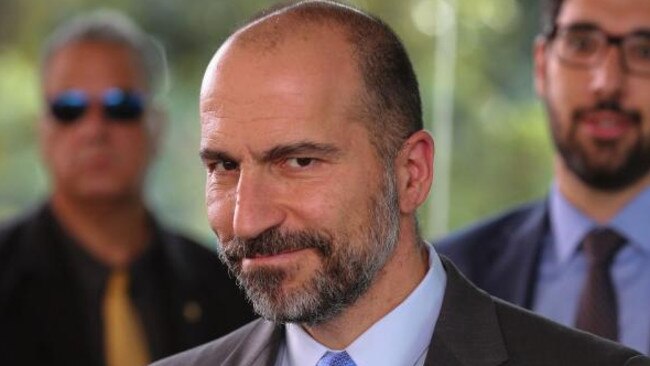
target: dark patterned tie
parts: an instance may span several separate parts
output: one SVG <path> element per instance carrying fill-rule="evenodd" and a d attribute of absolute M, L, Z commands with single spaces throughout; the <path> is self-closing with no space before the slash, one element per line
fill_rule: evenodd
<path fill-rule="evenodd" d="M 617 251 L 625 244 L 626 239 L 613 230 L 605 228 L 597 228 L 588 233 L 582 243 L 582 249 L 587 260 L 589 269 L 579 302 L 576 323 L 577 328 L 614 341 L 618 341 L 617 301 L 610 274 L 610 268 Z"/>
<path fill-rule="evenodd" d="M 324 355 L 318 362 L 316 366 L 357 366 L 346 351 L 336 353 L 327 351 Z"/>

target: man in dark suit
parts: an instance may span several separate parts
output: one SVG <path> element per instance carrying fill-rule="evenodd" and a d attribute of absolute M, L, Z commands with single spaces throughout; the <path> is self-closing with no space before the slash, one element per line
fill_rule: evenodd
<path fill-rule="evenodd" d="M 493 298 L 470 285 L 447 260 L 441 257 L 419 237 L 415 212 L 428 196 L 433 174 L 433 138 L 423 129 L 419 92 L 413 69 L 401 42 L 388 26 L 375 18 L 336 2 L 306 1 L 269 11 L 237 30 L 216 53 L 204 76 L 200 100 L 202 130 L 201 156 L 207 172 L 206 195 L 210 224 L 220 240 L 219 255 L 244 287 L 257 312 L 263 317 L 223 338 L 160 362 L 155 365 L 319 365 L 649 365 L 650 361 L 628 349 L 554 324 Z"/>
<path fill-rule="evenodd" d="M 493 295 L 533 310 L 565 325 L 574 326 L 617 341 L 645 353 L 650 353 L 650 313 L 646 310 L 650 299 L 650 129 L 650 5 L 648 1 L 587 0 L 547 0 L 542 2 L 543 28 L 534 49 L 536 91 L 545 104 L 556 152 L 554 181 L 548 199 L 522 206 L 498 217 L 478 224 L 440 241 L 436 248 L 447 256 L 478 286 Z"/>
<path fill-rule="evenodd" d="M 42 62 L 42 84 L 45 109 L 38 127 L 42 154 L 52 185 L 52 194 L 44 204 L 13 222 L 4 224 L 0 230 L 0 365 L 59 365 L 138 366 L 197 345 L 224 334 L 251 320 L 253 313 L 215 254 L 197 243 L 163 228 L 146 208 L 143 193 L 144 177 L 156 151 L 162 120 L 160 112 L 152 102 L 162 75 L 162 55 L 150 38 L 122 15 L 110 12 L 99 12 L 80 17 L 62 26 L 51 37 L 45 49 Z"/>

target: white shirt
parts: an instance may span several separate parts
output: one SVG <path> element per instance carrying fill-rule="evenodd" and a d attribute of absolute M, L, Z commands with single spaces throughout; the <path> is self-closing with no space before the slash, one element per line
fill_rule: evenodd
<path fill-rule="evenodd" d="M 446 284 L 446 275 L 439 258 L 432 246 L 427 244 L 429 255 L 429 269 L 421 282 L 404 301 L 369 328 L 345 349 L 357 366 L 419 366 L 423 365 L 440 311 Z M 285 326 L 285 341 L 280 347 L 276 366 L 314 366 L 327 351 L 339 352 L 344 350 L 331 350 L 316 341 L 298 324 L 290 323 Z"/>

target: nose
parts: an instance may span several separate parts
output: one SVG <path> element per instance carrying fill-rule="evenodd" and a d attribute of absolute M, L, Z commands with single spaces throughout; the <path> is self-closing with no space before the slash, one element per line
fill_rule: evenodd
<path fill-rule="evenodd" d="M 285 215 L 281 207 L 277 203 L 276 193 L 274 193 L 272 178 L 265 175 L 263 171 L 246 171 L 242 170 L 237 188 L 236 197 L 236 201 L 233 220 L 233 234 L 243 239 L 254 238 L 267 230 L 280 225 L 284 219 Z"/>
<path fill-rule="evenodd" d="M 109 123 L 106 119 L 101 106 L 91 103 L 89 106 L 87 111 L 80 117 L 82 119 L 78 122 L 79 131 L 85 140 L 93 142 L 104 142 L 108 137 L 108 133 Z"/>
<path fill-rule="evenodd" d="M 597 65 L 593 68 L 592 89 L 599 100 L 605 100 L 620 99 L 624 90 L 624 85 L 626 81 L 626 71 L 620 48 L 610 46 L 606 52 L 605 56 L 601 63 Z"/>

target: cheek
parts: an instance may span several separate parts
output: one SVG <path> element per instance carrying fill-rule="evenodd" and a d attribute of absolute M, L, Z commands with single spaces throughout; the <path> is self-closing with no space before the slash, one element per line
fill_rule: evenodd
<path fill-rule="evenodd" d="M 221 189 L 217 189 L 214 185 L 210 183 L 209 177 L 206 181 L 206 206 L 209 223 L 212 229 L 222 241 L 226 241 L 232 238 L 232 232 L 235 202 L 233 193 L 225 191 Z"/>
<path fill-rule="evenodd" d="M 547 93 L 544 97 L 546 101 L 552 108 L 554 128 L 564 130 L 572 124 L 573 116 L 576 110 L 587 107 L 592 106 L 594 102 L 592 96 L 588 91 L 587 86 L 589 82 L 585 76 L 576 71 L 568 70 L 563 66 L 555 64 L 549 71 L 553 71 L 547 75 L 546 89 Z"/>
<path fill-rule="evenodd" d="M 628 98 L 629 102 L 624 104 L 624 108 L 635 110 L 641 114 L 642 122 L 641 128 L 647 133 L 650 133 L 650 103 L 647 102 L 650 100 L 650 78 L 630 78 L 629 85 Z"/>
<path fill-rule="evenodd" d="M 370 172 L 361 172 L 357 169 L 357 174 L 346 177 L 339 175 L 334 179 L 324 182 L 317 187 L 311 187 L 305 192 L 299 189 L 293 189 L 291 196 L 295 203 L 294 207 L 298 212 L 294 215 L 309 222 L 303 224 L 330 230 L 343 231 L 349 232 L 366 223 L 368 212 L 368 201 L 372 192 L 376 189 L 373 184 L 369 184 L 372 180 L 367 177 L 371 177 Z"/>
<path fill-rule="evenodd" d="M 77 156 L 75 147 L 72 141 L 69 140 L 65 134 L 58 134 L 53 132 L 44 137 L 42 149 L 43 160 L 48 167 L 56 172 L 63 173 L 69 166 L 73 165 L 74 157 Z"/>
<path fill-rule="evenodd" d="M 131 163 L 134 169 L 144 170 L 152 159 L 154 150 L 152 146 L 153 142 L 151 137 L 142 128 L 134 131 L 127 130 L 121 131 L 116 131 L 113 137 L 117 143 L 115 150 L 120 156 L 121 159 Z"/>
<path fill-rule="evenodd" d="M 549 75 L 547 82 L 547 89 L 548 93 L 547 97 L 553 102 L 556 109 L 564 109 L 564 106 L 571 104 L 573 99 L 577 96 L 580 82 L 578 80 L 574 80 L 566 73 L 556 72 Z"/>

